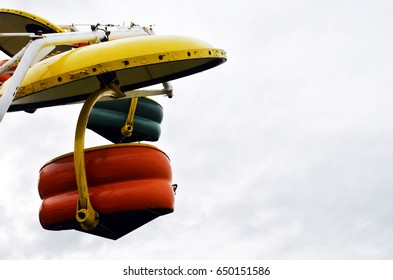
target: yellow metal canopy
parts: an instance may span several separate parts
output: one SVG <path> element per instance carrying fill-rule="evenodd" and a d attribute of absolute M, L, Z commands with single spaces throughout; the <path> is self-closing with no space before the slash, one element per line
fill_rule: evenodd
<path fill-rule="evenodd" d="M 226 61 L 226 54 L 224 50 L 214 48 L 208 43 L 192 38 L 181 36 L 142 36 L 115 40 L 96 44 L 72 50 L 46 59 L 36 64 L 29 69 L 14 99 L 9 111 L 24 110 L 29 110 L 42 107 L 66 104 L 85 100 L 89 94 L 101 88 L 103 84 L 117 79 L 119 87 L 123 92 L 179 78 L 212 68 Z M 0 88 L 0 95 L 4 92 Z"/>
<path fill-rule="evenodd" d="M 33 33 L 42 32 L 43 34 L 54 33 L 59 33 L 64 31 L 61 28 L 50 22 L 38 16 L 25 12 L 17 10 L 2 8 L 4 9 L 0 9 L 0 33 Z M 10 56 L 14 56 L 20 50 L 30 41 L 30 38 L 26 36 L 21 36 L 9 35 L 11 36 L 0 37 L 0 50 L 6 54 Z"/>

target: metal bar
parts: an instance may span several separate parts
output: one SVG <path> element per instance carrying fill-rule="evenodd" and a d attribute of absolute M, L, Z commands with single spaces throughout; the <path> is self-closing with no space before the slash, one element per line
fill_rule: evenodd
<path fill-rule="evenodd" d="M 0 99 L 0 123 L 8 110 L 8 109 L 11 104 L 16 93 L 28 70 L 33 64 L 35 61 L 39 60 L 46 55 L 39 52 L 46 47 L 79 42 L 87 42 L 96 43 L 105 38 L 105 35 L 103 31 L 97 32 L 80 33 L 74 32 L 76 33 L 63 34 L 61 33 L 49 34 L 44 37 L 35 40 L 28 46 L 13 75 L 9 80 L 3 94 Z"/>
<path fill-rule="evenodd" d="M 99 222 L 98 218 L 98 214 L 91 205 L 89 196 L 85 165 L 84 150 L 85 132 L 89 116 L 94 105 L 99 99 L 105 96 L 113 98 L 121 97 L 118 92 L 110 88 L 103 88 L 91 94 L 86 100 L 82 108 L 78 119 L 75 136 L 74 149 L 74 163 L 76 179 L 78 191 L 78 199 L 76 219 L 84 230 L 90 230 L 95 228 Z"/>
<path fill-rule="evenodd" d="M 159 95 L 167 95 L 168 97 L 172 97 L 173 95 L 173 89 L 171 86 L 169 89 L 141 90 L 136 90 L 128 91 L 124 92 L 124 97 L 121 98 L 128 99 L 138 97 L 158 96 Z M 112 99 L 108 97 L 104 97 L 99 101 L 107 101 L 112 100 Z"/>
<path fill-rule="evenodd" d="M 42 35 L 37 35 L 33 33 L 0 33 L 0 37 L 23 37 L 38 38 L 42 38 Z"/>
<path fill-rule="evenodd" d="M 136 110 L 138 99 L 138 97 L 135 97 L 131 99 L 131 102 L 130 107 L 126 121 L 124 125 L 121 129 L 121 132 L 124 137 L 129 137 L 132 135 L 134 123 L 134 118 Z"/>
<path fill-rule="evenodd" d="M 33 42 L 31 41 L 15 55 L 4 64 L 0 66 L 0 74 L 2 74 L 6 72 L 8 70 L 16 63 L 20 61 L 29 45 Z"/>

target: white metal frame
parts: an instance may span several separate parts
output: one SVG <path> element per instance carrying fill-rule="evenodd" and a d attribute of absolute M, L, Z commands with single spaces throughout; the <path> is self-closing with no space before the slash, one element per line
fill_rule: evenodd
<path fill-rule="evenodd" d="M 131 29 L 126 30 L 122 29 L 115 30 L 108 33 L 105 30 L 98 29 L 94 31 L 86 32 L 75 32 L 55 33 L 39 35 L 31 33 L 0 33 L 0 37 L 9 37 L 22 36 L 31 38 L 30 42 L 7 62 L 0 67 L 0 74 L 4 73 L 16 63 L 19 63 L 13 75 L 7 83 L 0 100 L 0 123 L 8 110 L 29 68 L 38 62 L 43 58 L 58 45 L 70 44 L 82 42 L 88 42 L 91 44 L 99 43 L 106 39 L 109 33 L 112 40 L 129 37 L 148 35 L 154 35 L 153 29 L 139 28 L 136 31 Z M 124 93 L 126 98 L 160 95 L 166 95 L 169 97 L 173 97 L 172 88 L 169 82 L 163 83 L 164 89 L 160 90 L 137 90 Z"/>

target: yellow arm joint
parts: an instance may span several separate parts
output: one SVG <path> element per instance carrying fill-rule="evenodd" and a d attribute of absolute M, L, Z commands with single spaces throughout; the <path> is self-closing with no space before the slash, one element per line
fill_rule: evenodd
<path fill-rule="evenodd" d="M 121 132 L 124 137 L 129 137 L 132 135 L 134 122 L 134 118 L 138 100 L 138 97 L 135 97 L 131 99 L 131 102 L 129 112 L 127 117 L 126 122 L 123 127 L 122 126 Z"/>

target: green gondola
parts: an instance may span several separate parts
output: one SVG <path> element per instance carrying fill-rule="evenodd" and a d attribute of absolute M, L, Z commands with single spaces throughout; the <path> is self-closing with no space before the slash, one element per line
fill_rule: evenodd
<path fill-rule="evenodd" d="M 93 108 L 88 121 L 87 128 L 91 130 L 114 143 L 127 143 L 143 141 L 157 141 L 161 133 L 161 129 L 160 125 L 163 118 L 163 110 L 162 106 L 153 100 L 148 98 L 139 98 L 136 109 L 134 119 L 133 131 L 130 137 L 126 137 L 121 133 L 121 129 L 125 123 L 130 109 L 131 99 L 124 99 L 98 102 Z"/>

